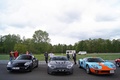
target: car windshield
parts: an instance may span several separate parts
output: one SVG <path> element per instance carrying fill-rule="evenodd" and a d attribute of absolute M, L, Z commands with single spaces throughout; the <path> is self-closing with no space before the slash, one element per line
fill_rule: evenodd
<path fill-rule="evenodd" d="M 88 60 L 86 61 L 91 62 L 104 62 L 104 60 L 100 58 L 88 58 Z"/>
<path fill-rule="evenodd" d="M 65 57 L 52 57 L 51 60 L 54 61 L 58 60 L 61 61 L 67 61 L 69 60 Z"/>
<path fill-rule="evenodd" d="M 32 56 L 30 55 L 20 55 L 20 56 L 15 59 L 18 60 L 31 60 L 32 58 Z"/>

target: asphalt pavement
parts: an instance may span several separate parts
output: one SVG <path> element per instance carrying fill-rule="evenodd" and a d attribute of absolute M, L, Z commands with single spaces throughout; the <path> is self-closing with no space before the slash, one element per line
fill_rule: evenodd
<path fill-rule="evenodd" d="M 6 64 L 0 64 L 0 80 L 120 80 L 120 75 L 119 77 L 120 73 L 120 68 L 118 67 L 117 66 L 117 70 L 116 70 L 114 75 L 99 75 L 91 74 L 87 74 L 85 70 L 81 68 L 78 68 L 78 65 L 74 65 L 74 73 L 70 75 L 68 74 L 61 73 L 57 73 L 52 75 L 47 74 L 47 65 L 45 64 L 39 64 L 38 68 L 36 68 L 31 72 L 11 72 L 11 73 L 6 70 Z"/>

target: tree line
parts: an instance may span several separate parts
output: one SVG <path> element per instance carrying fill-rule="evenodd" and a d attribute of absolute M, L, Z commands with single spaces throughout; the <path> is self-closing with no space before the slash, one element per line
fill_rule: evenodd
<path fill-rule="evenodd" d="M 52 45 L 50 42 L 49 34 L 46 31 L 38 30 L 36 31 L 35 31 L 32 37 L 33 38 L 27 38 L 23 37 L 22 40 L 19 34 L 17 35 L 13 34 L 3 35 L 5 36 L 0 35 L 0 54 L 4 54 L 8 53 L 12 50 L 16 50 L 20 53 L 26 53 L 24 52 L 29 51 L 36 54 L 42 54 L 47 51 L 48 52 L 61 53 L 65 53 L 67 49 L 68 50 L 76 50 L 76 52 L 81 51 L 87 51 L 89 53 L 119 53 L 120 51 L 120 39 L 114 40 L 116 39 L 111 40 L 107 39 L 100 39 L 102 38 L 94 39 L 82 40 L 78 42 L 77 41 L 74 45 L 70 45 L 62 44 Z"/>

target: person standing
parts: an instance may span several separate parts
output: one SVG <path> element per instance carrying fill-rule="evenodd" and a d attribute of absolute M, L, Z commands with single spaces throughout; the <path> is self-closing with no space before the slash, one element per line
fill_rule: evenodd
<path fill-rule="evenodd" d="M 46 52 L 45 51 L 44 55 L 46 63 L 48 63 L 48 53 Z"/>
<path fill-rule="evenodd" d="M 19 55 L 18 51 L 16 50 L 14 53 L 14 58 L 16 59 Z"/>
<path fill-rule="evenodd" d="M 10 50 L 9 57 L 10 55 L 10 60 L 11 62 L 14 58 L 14 54 L 13 53 L 15 52 L 11 51 Z"/>
<path fill-rule="evenodd" d="M 73 53 L 72 55 L 74 62 L 75 65 L 76 63 L 76 53 Z"/>
<path fill-rule="evenodd" d="M 26 54 L 29 55 L 29 51 L 26 51 Z"/>
<path fill-rule="evenodd" d="M 28 53 L 31 55 L 33 55 L 33 53 L 31 52 Z"/>
<path fill-rule="evenodd" d="M 50 54 L 49 52 L 49 56 L 50 58 L 54 56 L 55 55 L 51 52 Z"/>
<path fill-rule="evenodd" d="M 66 55 L 68 60 L 70 60 L 70 56 L 68 52 Z"/>

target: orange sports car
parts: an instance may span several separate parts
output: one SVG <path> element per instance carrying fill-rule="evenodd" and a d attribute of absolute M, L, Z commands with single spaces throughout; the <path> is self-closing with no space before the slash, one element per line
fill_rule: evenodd
<path fill-rule="evenodd" d="M 80 68 L 84 68 L 86 71 L 86 73 L 90 74 L 88 73 L 102 74 L 114 74 L 116 69 L 116 67 L 113 63 L 108 61 L 104 61 L 102 58 L 98 57 L 85 57 L 87 58 L 80 59 L 78 60 L 78 64 Z"/>

